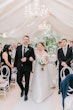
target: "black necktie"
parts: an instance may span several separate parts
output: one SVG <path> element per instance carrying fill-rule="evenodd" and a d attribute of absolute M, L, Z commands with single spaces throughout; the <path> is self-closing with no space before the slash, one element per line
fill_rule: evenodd
<path fill-rule="evenodd" d="M 24 53 L 23 51 L 24 55 L 25 57 L 25 48 L 27 47 L 24 47 Z"/>
<path fill-rule="evenodd" d="M 73 59 L 73 47 L 72 49 L 72 61 Z"/>

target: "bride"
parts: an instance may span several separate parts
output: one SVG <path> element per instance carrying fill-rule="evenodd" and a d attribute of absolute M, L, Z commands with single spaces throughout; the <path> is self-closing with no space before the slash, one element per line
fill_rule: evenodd
<path fill-rule="evenodd" d="M 39 42 L 37 45 L 37 49 L 35 51 L 36 60 L 35 61 L 34 72 L 32 82 L 32 98 L 38 103 L 42 102 L 44 100 L 50 95 L 51 95 L 52 91 L 51 92 L 50 81 L 49 83 L 50 79 L 50 78 L 48 70 L 48 65 L 49 61 L 48 54 L 44 49 L 44 46 L 42 42 Z"/>

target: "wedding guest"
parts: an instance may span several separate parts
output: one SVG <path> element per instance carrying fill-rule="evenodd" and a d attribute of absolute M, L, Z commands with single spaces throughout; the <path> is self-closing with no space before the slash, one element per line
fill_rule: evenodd
<path fill-rule="evenodd" d="M 11 53 L 10 53 L 12 49 L 11 45 L 4 45 L 2 56 L 2 60 L 3 64 L 4 65 L 8 66 L 10 70 L 10 72 L 9 83 L 11 80 L 11 70 L 13 67 L 11 63 Z"/>
<path fill-rule="evenodd" d="M 11 58 L 12 64 L 14 65 L 15 56 L 16 52 L 17 44 L 15 43 L 13 43 L 12 47 Z"/>
<path fill-rule="evenodd" d="M 18 41 L 17 46 L 20 46 L 22 44 L 19 42 Z"/>
<path fill-rule="evenodd" d="M 28 100 L 28 95 L 29 87 L 30 73 L 32 70 L 32 62 L 33 62 L 35 58 L 34 49 L 33 48 L 29 46 L 29 36 L 24 36 L 23 39 L 23 45 L 17 46 L 15 58 L 15 61 L 14 66 L 17 67 L 18 72 L 17 73 L 17 82 L 21 90 L 21 98 L 24 94 L 24 87 L 25 89 L 25 95 L 24 99 L 25 101 Z M 22 82 L 23 74 L 25 77 L 25 88 Z"/>

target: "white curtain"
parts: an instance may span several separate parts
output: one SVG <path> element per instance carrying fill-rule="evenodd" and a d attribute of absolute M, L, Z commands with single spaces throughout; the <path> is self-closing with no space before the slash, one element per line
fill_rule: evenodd
<path fill-rule="evenodd" d="M 72 38 L 73 36 L 73 0 L 39 0 L 42 2 L 39 2 L 43 4 L 47 7 L 48 7 L 50 15 L 46 17 L 47 16 L 39 17 L 36 16 L 32 18 L 29 17 L 29 14 L 27 18 L 24 16 L 24 12 L 25 6 L 28 6 L 30 4 L 34 5 L 34 1 L 36 0 L 11 0 L 11 3 L 9 0 L 5 0 L 8 2 L 2 1 L 0 4 L 0 33 L 6 33 L 8 36 L 13 37 L 19 37 L 19 38 L 25 34 L 28 34 L 32 36 L 35 36 L 35 33 L 38 33 L 38 29 L 39 25 L 40 24 L 44 21 L 48 21 L 48 24 L 51 24 L 52 28 L 53 29 L 59 33 L 63 36 L 65 37 Z"/>
<path fill-rule="evenodd" d="M 45 0 L 44 2 L 49 9 L 50 15 L 48 19 L 49 22 L 57 32 L 60 32 L 58 33 L 65 35 L 62 37 L 66 36 L 64 37 L 72 38 L 73 36 L 73 0 Z"/>

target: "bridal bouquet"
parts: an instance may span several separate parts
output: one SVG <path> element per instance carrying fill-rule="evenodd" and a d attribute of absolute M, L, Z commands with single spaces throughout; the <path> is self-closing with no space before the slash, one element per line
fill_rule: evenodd
<path fill-rule="evenodd" d="M 43 59 L 41 59 L 37 62 L 41 65 L 41 69 L 43 72 L 44 68 L 45 64 L 46 66 L 46 61 L 43 57 Z"/>

